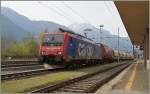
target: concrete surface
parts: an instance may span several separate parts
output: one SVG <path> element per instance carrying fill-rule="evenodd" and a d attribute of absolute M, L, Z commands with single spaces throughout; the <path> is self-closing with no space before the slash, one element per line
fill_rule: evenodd
<path fill-rule="evenodd" d="M 145 69 L 144 65 L 143 60 L 138 60 L 138 61 L 134 63 L 129 67 L 127 68 L 123 71 L 117 76 L 113 79 L 97 90 L 96 94 L 148 94 L 149 85 L 148 72 L 150 70 Z"/>

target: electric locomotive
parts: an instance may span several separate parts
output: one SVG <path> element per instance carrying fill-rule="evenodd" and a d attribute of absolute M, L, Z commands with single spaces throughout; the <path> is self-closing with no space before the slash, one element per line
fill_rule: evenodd
<path fill-rule="evenodd" d="M 45 63 L 57 65 L 62 65 L 69 66 L 82 64 L 99 63 L 102 58 L 100 54 L 101 54 L 100 47 L 100 45 L 95 44 L 92 40 L 85 37 L 81 35 L 77 34 L 72 31 L 66 30 L 59 28 L 59 31 L 57 32 L 45 32 L 42 36 L 42 41 L 40 45 L 39 54 L 39 60 L 41 63 Z"/>

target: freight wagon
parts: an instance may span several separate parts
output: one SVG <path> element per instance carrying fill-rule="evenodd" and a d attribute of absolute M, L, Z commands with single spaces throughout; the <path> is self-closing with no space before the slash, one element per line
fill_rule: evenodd
<path fill-rule="evenodd" d="M 114 51 L 110 48 L 107 46 L 103 44 L 101 44 L 101 53 L 103 61 L 103 62 L 107 61 L 105 62 L 113 61 L 114 53 Z"/>

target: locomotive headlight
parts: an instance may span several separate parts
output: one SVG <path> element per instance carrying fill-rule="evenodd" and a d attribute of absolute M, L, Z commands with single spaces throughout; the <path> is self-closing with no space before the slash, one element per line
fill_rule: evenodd
<path fill-rule="evenodd" d="M 47 53 L 44 51 L 42 51 L 42 55 L 45 55 Z"/>
<path fill-rule="evenodd" d="M 56 53 L 60 55 L 63 53 L 61 52 Z"/>

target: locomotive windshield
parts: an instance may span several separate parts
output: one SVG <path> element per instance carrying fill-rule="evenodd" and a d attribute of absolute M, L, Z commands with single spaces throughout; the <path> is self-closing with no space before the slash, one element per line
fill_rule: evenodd
<path fill-rule="evenodd" d="M 64 38 L 63 34 L 48 34 L 44 36 L 42 41 L 42 45 L 45 46 L 61 46 L 63 44 L 63 40 Z"/>

